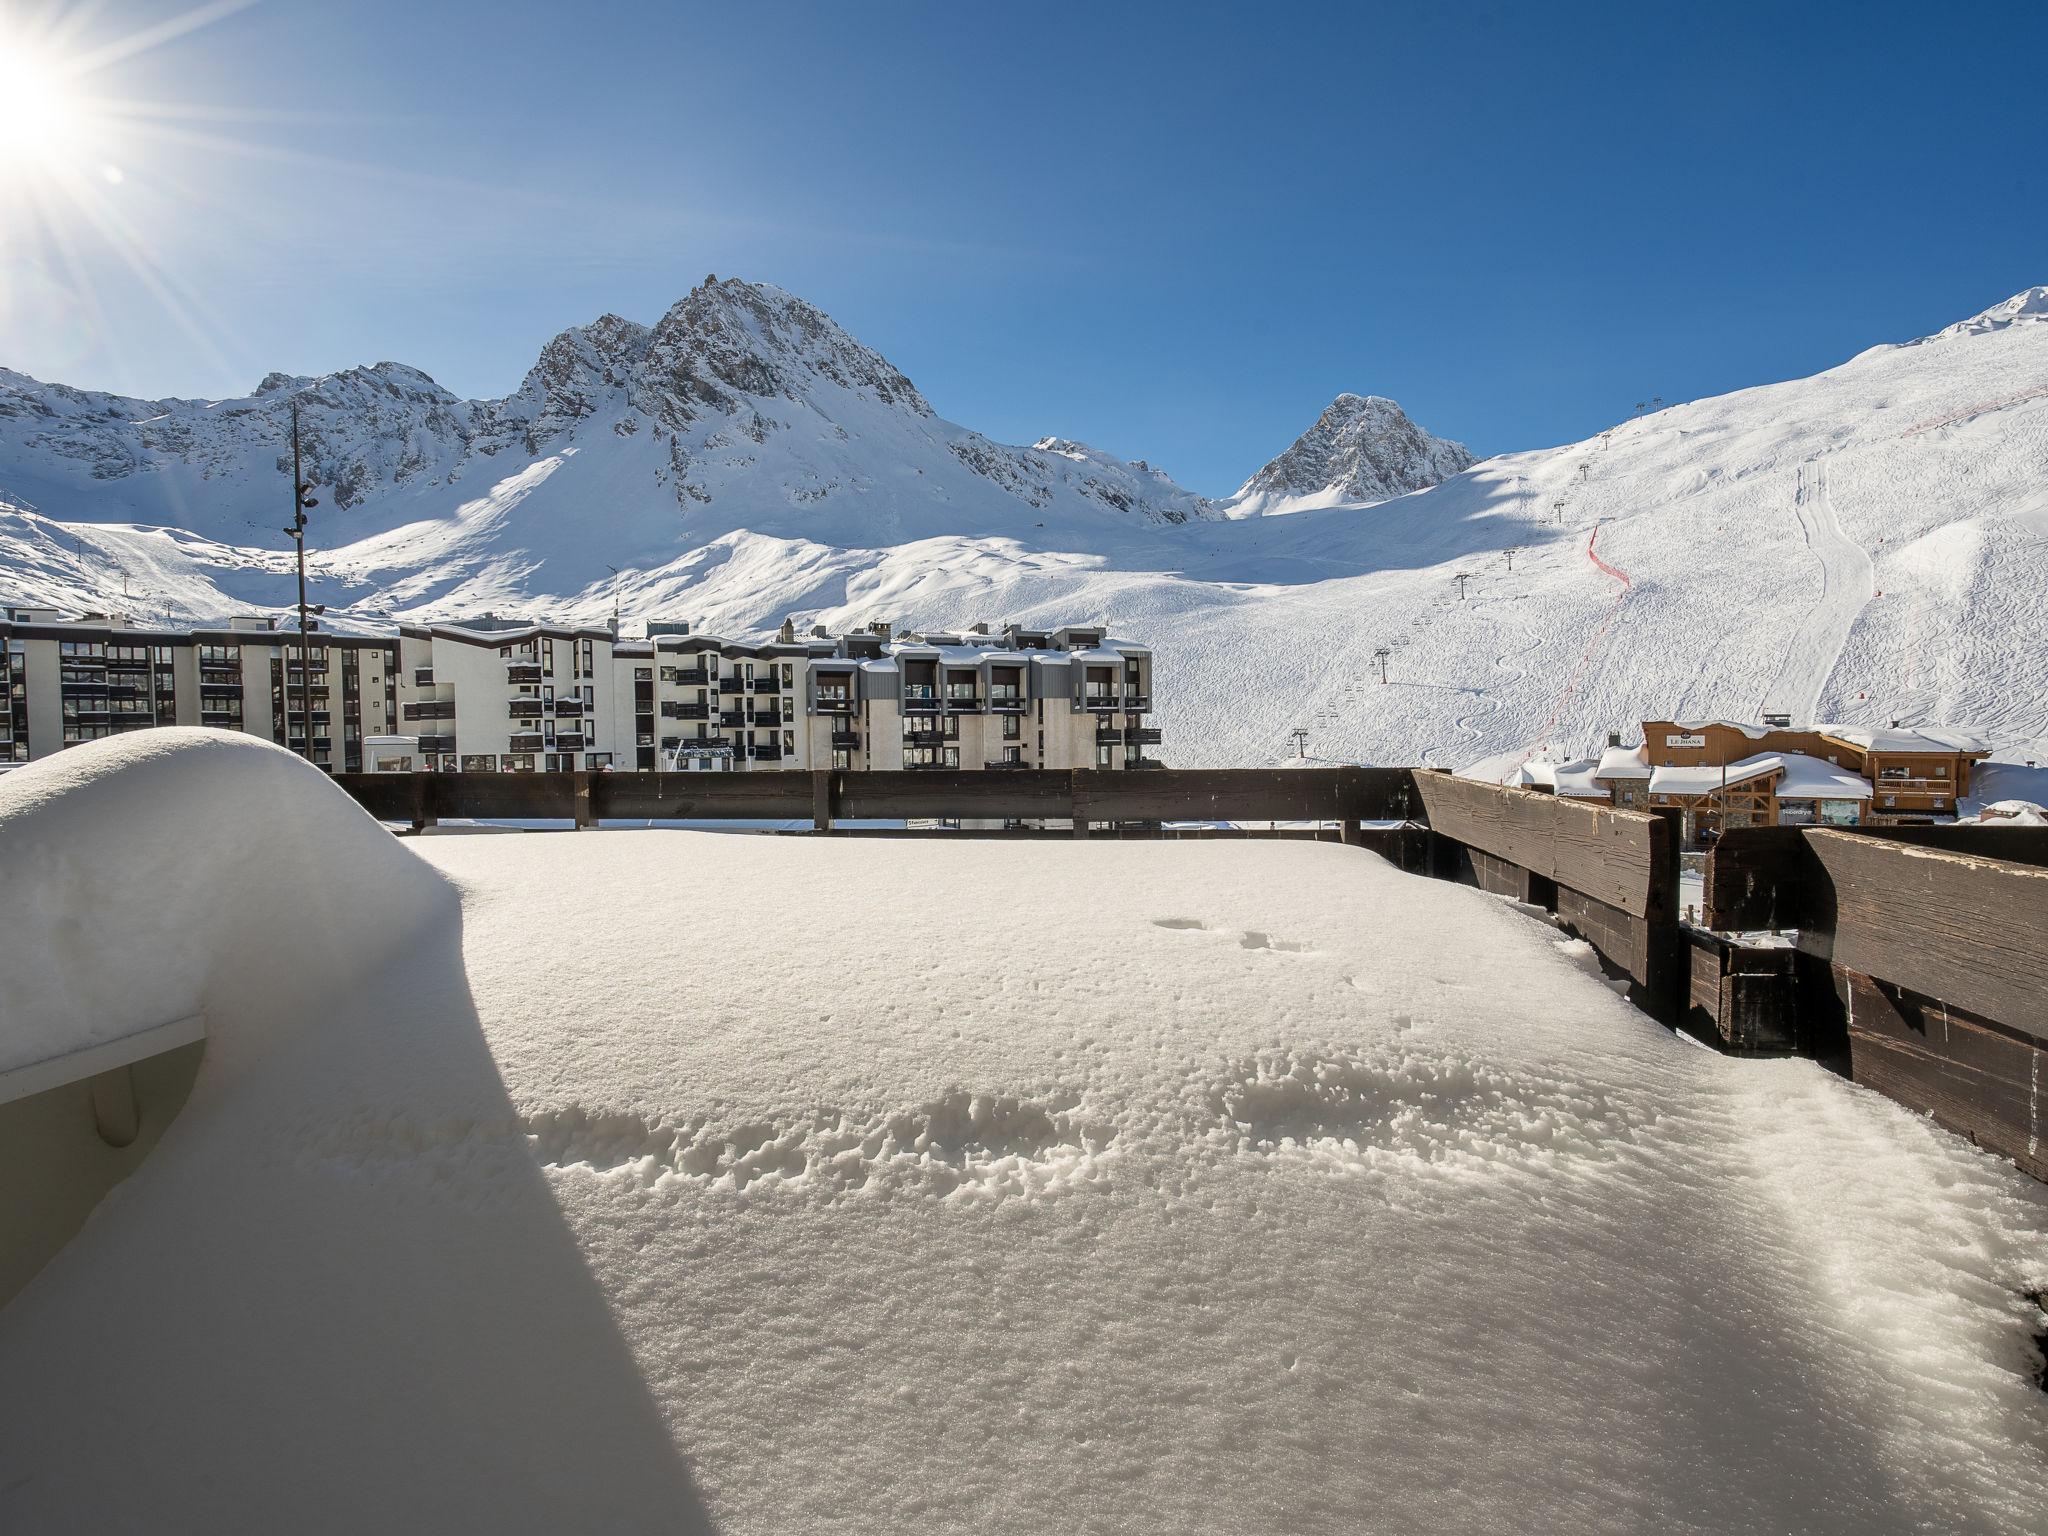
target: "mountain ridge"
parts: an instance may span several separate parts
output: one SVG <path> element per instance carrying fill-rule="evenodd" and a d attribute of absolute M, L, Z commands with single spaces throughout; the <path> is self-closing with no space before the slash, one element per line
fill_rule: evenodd
<path fill-rule="evenodd" d="M 1235 516 L 1153 468 L 1056 437 L 1013 448 L 919 410 L 885 372 L 848 352 L 817 368 L 805 320 L 765 298 L 779 335 L 755 340 L 760 315 L 700 297 L 653 363 L 655 329 L 617 318 L 574 330 L 497 408 L 462 401 L 402 364 L 345 371 L 301 392 L 309 425 L 352 505 L 324 494 L 309 555 L 315 596 L 341 625 L 460 618 L 493 608 L 601 624 L 613 612 L 679 618 L 737 637 L 770 633 L 781 622 L 950 628 L 980 619 L 1108 624 L 1158 648 L 1167 761 L 1219 765 L 1278 761 L 1301 725 L 1322 758 L 1456 766 L 1503 753 L 1584 750 L 1643 719 L 1791 712 L 1853 724 L 1953 724 L 2010 744 L 2048 739 L 2048 485 L 2048 328 L 2024 293 L 1917 343 L 1881 344 L 1818 374 L 1661 408 L 1574 444 L 1496 456 L 1402 496 L 1324 506 L 1274 496 L 1285 516 Z M 0 574 L 12 600 L 176 618 L 284 609 L 296 589 L 276 461 L 287 390 L 130 421 L 156 405 L 52 387 L 24 396 L 22 375 L 0 375 Z M 381 424 L 373 443 L 327 438 L 338 417 Z"/>

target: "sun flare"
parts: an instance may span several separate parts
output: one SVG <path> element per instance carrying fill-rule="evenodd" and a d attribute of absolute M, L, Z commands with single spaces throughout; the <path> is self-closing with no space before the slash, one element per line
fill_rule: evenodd
<path fill-rule="evenodd" d="M 59 56 L 0 34 L 0 171 L 49 170 L 62 165 L 85 137 L 86 114 L 70 83 L 70 72 Z"/>

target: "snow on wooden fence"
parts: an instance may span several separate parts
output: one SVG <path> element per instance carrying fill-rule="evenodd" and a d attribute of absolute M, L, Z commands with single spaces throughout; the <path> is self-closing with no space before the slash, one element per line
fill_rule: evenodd
<path fill-rule="evenodd" d="M 1586 939 L 1653 1017 L 1690 1026 L 1732 1050 L 1834 1054 L 1846 1042 L 1855 1078 L 2048 1177 L 2048 830 L 1971 827 L 1751 829 L 1727 833 L 1707 859 L 1704 928 L 1679 922 L 1679 830 L 1674 812 L 1636 812 L 1422 770 L 1341 767 L 1285 770 L 1035 770 L 847 772 L 339 775 L 336 781 L 377 817 L 423 827 L 440 818 L 753 822 L 825 832 L 855 830 L 842 824 L 935 821 L 1066 823 L 1067 828 L 978 835 L 1269 835 L 1265 827 L 1327 828 L 1415 873 L 1462 881 L 1552 912 L 1560 926 Z"/>

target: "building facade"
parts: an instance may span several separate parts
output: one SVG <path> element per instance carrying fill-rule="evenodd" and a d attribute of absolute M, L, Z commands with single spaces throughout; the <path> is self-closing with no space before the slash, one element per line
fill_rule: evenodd
<path fill-rule="evenodd" d="M 5 710 L 0 713 L 0 763 L 27 762 L 82 742 L 158 725 L 209 726 L 244 731 L 304 753 L 309 714 L 314 762 L 334 772 L 362 769 L 364 738 L 393 730 L 396 706 L 396 643 L 386 638 L 327 635 L 313 636 L 302 670 L 297 633 L 277 630 L 268 619 L 238 619 L 218 628 L 174 629 L 141 626 L 119 616 L 65 617 L 52 609 L 0 608 L 0 656 L 4 656 Z"/>
<path fill-rule="evenodd" d="M 460 624 L 401 625 L 395 637 L 317 636 L 303 676 L 295 636 L 257 618 L 191 631 L 145 630 L 111 618 L 66 619 L 48 610 L 0 609 L 0 655 L 7 669 L 0 762 L 23 761 L 122 730 L 169 723 L 238 729 L 302 750 L 304 708 L 312 706 L 314 761 L 334 771 L 421 770 L 484 772 L 575 770 L 979 769 L 1002 766 L 1132 768 L 1153 764 L 1153 652 L 1088 625 L 896 634 L 883 624 L 834 637 L 820 630 L 753 643 L 694 633 L 683 623 L 650 621 L 645 639 L 615 639 L 608 629 L 533 624 L 487 616 Z"/>

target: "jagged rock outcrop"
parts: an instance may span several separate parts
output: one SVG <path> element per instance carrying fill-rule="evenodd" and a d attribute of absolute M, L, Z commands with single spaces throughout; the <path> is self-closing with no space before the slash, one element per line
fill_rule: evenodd
<path fill-rule="evenodd" d="M 1476 459 L 1462 444 L 1435 437 L 1415 424 L 1396 402 L 1379 396 L 1339 395 L 1305 434 L 1247 480 L 1227 506 L 1231 516 L 1247 516 L 1306 507 L 1383 500 L 1441 483 L 1471 466 Z"/>

